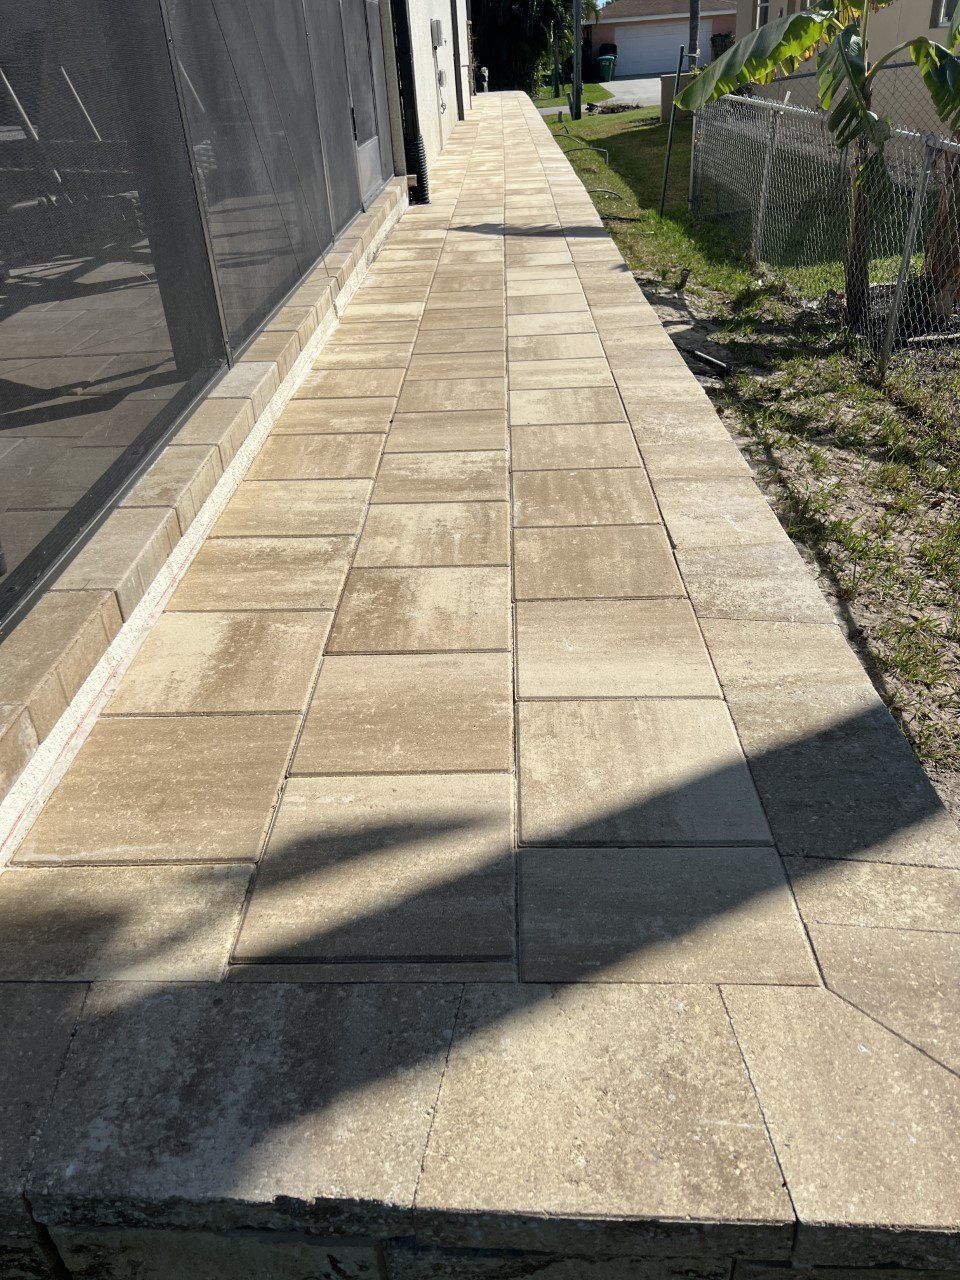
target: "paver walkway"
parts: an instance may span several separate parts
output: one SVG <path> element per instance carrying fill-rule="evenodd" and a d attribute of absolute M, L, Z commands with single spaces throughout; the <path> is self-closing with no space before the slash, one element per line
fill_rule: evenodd
<path fill-rule="evenodd" d="M 373 1240 L 399 1239 L 376 1264 L 392 1277 L 527 1275 L 501 1249 L 608 1258 L 548 1273 L 560 1279 L 728 1275 L 732 1258 L 783 1264 L 960 1266 L 960 839 L 726 432 L 640 293 L 576 177 L 527 98 L 482 96 L 430 175 L 434 202 L 405 215 L 79 754 L 0 881 L 0 995 L 5 1025 L 36 1025 L 25 1106 L 42 1135 L 30 1158 L 27 1200 L 77 1274 L 104 1275 L 102 1227 L 278 1230 L 342 1237 L 337 1275 L 364 1275 Z"/>

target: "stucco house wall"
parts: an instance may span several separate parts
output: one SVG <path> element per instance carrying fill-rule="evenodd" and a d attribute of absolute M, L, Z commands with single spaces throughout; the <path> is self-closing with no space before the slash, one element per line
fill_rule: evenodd
<path fill-rule="evenodd" d="M 436 160 L 458 119 L 455 76 L 463 72 L 455 67 L 452 25 L 452 8 L 450 0 L 409 0 L 408 8 L 421 130 L 426 152 L 428 167 Z M 431 19 L 439 19 L 442 26 L 442 44 L 434 51 L 431 38 Z M 466 27 L 463 23 L 460 34 L 461 52 L 466 44 Z M 444 85 L 438 83 L 438 71 L 443 71 Z M 458 16 L 464 12 L 457 5 Z"/>
<path fill-rule="evenodd" d="M 943 130 L 916 69 L 912 66 L 901 68 L 894 67 L 880 74 L 875 82 L 874 109 L 892 119 L 896 125 L 923 132 Z M 937 0 L 900 0 L 870 15 L 870 60 L 875 61 L 906 39 L 923 34 L 942 41 L 947 24 L 937 22 L 944 12 Z M 812 60 L 804 72 L 757 90 L 760 95 L 781 100 L 789 88 L 791 104 L 812 108 L 817 107 L 815 64 Z M 737 38 L 756 28 L 758 17 L 757 0 L 737 0 Z M 799 0 L 772 0 L 769 8 L 768 21 L 803 8 Z"/>
<path fill-rule="evenodd" d="M 591 25 L 592 44 L 595 51 L 604 43 L 616 44 L 618 51 L 616 77 L 663 74 L 675 70 L 679 46 L 687 46 L 689 35 L 689 10 L 680 0 L 612 0 L 601 9 L 598 20 Z M 701 7 L 700 46 L 701 63 L 711 60 L 711 35 L 721 32 L 733 33 L 736 17 L 734 0 L 705 0 Z"/>

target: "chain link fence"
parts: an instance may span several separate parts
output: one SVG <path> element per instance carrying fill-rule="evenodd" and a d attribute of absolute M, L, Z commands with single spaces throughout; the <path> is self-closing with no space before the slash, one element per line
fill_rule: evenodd
<path fill-rule="evenodd" d="M 700 221 L 718 226 L 749 259 L 776 269 L 797 295 L 834 310 L 859 337 L 872 359 L 884 370 L 894 352 L 934 348 L 960 351 L 960 142 L 933 129 L 936 117 L 915 66 L 895 65 L 879 76 L 873 107 L 895 125 L 881 160 L 858 143 L 839 150 L 828 128 L 825 113 L 806 102 L 816 100 L 815 75 L 802 73 L 750 96 L 728 96 L 700 110 L 695 117 L 691 195 L 693 212 Z"/>

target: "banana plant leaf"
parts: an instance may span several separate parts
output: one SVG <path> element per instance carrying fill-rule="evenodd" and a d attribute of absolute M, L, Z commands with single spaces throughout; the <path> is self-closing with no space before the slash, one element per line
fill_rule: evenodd
<path fill-rule="evenodd" d="M 881 150 L 892 133 L 889 121 L 879 116 L 869 108 L 869 78 L 859 23 L 852 22 L 839 32 L 821 53 L 818 60 L 818 88 L 820 105 L 828 112 L 828 125 L 839 147 L 844 147 L 859 138 L 866 138 Z"/>
<path fill-rule="evenodd" d="M 909 43 L 909 51 L 912 59 L 919 69 L 939 117 L 952 132 L 956 132 L 960 126 L 960 56 L 926 37 L 918 37 Z"/>
<path fill-rule="evenodd" d="M 748 83 L 767 84 L 778 74 L 790 75 L 827 35 L 840 27 L 835 10 L 831 9 L 809 10 L 783 16 L 768 23 L 741 39 L 712 63 L 685 88 L 677 98 L 678 107 L 691 111 Z"/>

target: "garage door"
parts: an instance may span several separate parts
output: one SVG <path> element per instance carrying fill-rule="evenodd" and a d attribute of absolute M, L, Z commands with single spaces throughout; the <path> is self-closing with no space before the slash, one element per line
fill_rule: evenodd
<path fill-rule="evenodd" d="M 616 76 L 636 76 L 676 71 L 679 47 L 688 43 L 689 23 L 682 20 L 669 22 L 643 22 L 616 27 L 616 41 L 618 48 Z M 709 50 L 710 22 L 701 22 L 700 50 Z"/>

